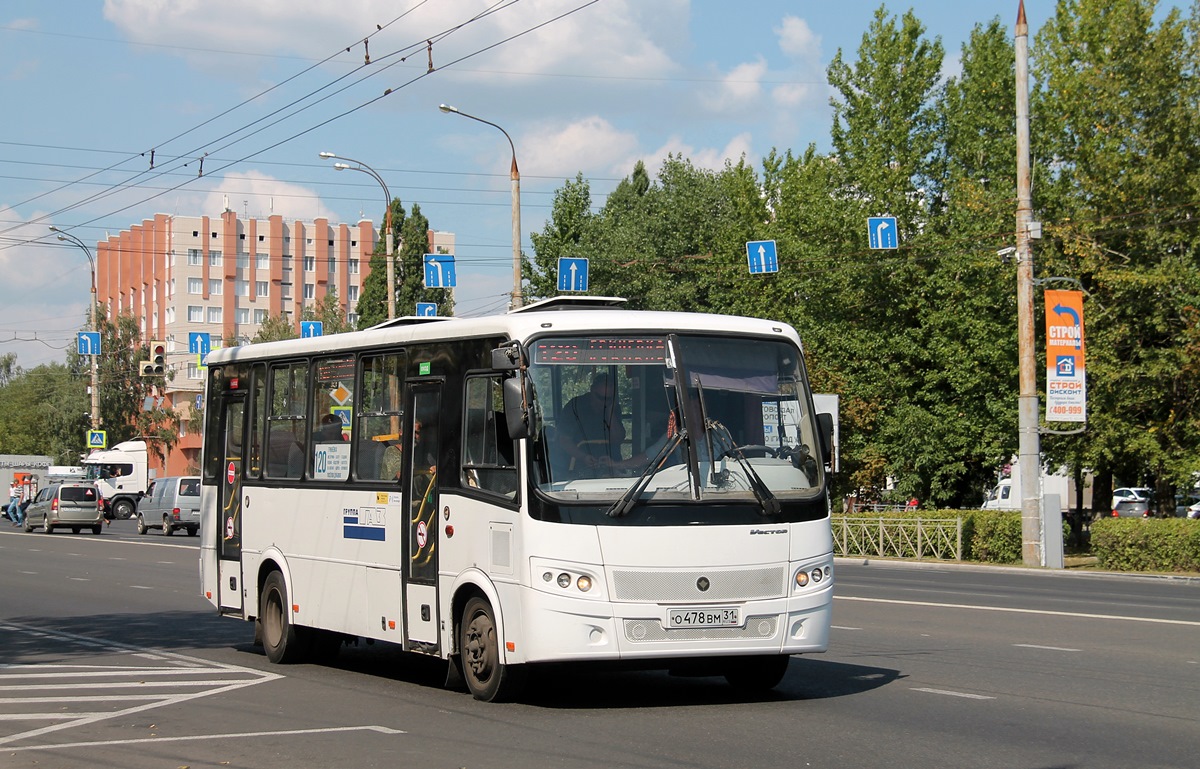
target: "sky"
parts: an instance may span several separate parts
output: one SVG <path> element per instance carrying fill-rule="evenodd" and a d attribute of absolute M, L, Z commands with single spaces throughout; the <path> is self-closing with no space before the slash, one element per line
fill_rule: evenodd
<path fill-rule="evenodd" d="M 456 234 L 456 315 L 481 315 L 506 310 L 512 286 L 510 144 L 497 128 L 438 110 L 443 102 L 501 127 L 511 137 L 520 169 L 522 248 L 532 256 L 529 234 L 545 227 L 557 188 L 580 173 L 590 184 L 595 208 L 640 159 L 654 176 L 668 153 L 681 154 L 698 166 L 715 169 L 744 156 L 756 168 L 771 150 L 829 149 L 830 95 L 824 72 L 838 50 L 851 62 L 880 2 L 873 0 L 265 0 L 7 0 L 0 7 L 0 93 L 6 106 L 0 129 L 0 354 L 14 352 L 22 368 L 63 360 L 85 323 L 92 276 L 83 250 L 57 241 L 49 226 L 67 230 L 91 246 L 158 213 L 217 216 L 227 202 L 240 216 L 345 222 L 382 219 L 384 195 L 379 184 L 365 173 L 336 172 L 322 151 L 361 161 L 376 171 L 407 209 L 417 203 L 433 228 Z M 910 8 L 946 49 L 945 75 L 957 75 L 959 51 L 975 25 L 997 18 L 1012 28 L 1018 0 L 912 0 L 885 7 L 895 15 Z M 1025 3 L 1032 34 L 1054 10 L 1051 0 Z"/>

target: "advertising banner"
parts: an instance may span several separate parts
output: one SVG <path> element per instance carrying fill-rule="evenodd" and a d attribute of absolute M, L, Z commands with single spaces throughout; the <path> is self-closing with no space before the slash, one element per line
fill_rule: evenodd
<path fill-rule="evenodd" d="M 1083 292 L 1071 290 L 1046 290 L 1045 296 L 1047 383 L 1046 422 L 1086 422 L 1086 388 L 1083 307 Z"/>

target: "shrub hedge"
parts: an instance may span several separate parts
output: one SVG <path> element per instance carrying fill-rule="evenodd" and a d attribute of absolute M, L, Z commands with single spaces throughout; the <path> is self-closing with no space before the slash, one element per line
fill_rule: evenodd
<path fill-rule="evenodd" d="M 1091 525 L 1091 549 L 1103 569 L 1118 571 L 1200 572 L 1200 521 L 1185 519 L 1102 518 Z"/>

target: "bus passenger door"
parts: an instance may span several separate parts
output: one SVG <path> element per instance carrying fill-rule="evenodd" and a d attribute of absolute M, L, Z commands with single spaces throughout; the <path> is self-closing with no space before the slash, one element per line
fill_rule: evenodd
<path fill-rule="evenodd" d="M 244 397 L 231 396 L 227 394 L 223 400 L 223 411 L 221 415 L 222 457 L 220 468 L 220 504 L 215 523 L 218 528 L 216 536 L 218 558 L 217 575 L 219 594 L 219 610 L 223 613 L 242 613 L 244 591 L 242 582 L 241 557 L 242 543 L 241 484 L 244 444 L 243 438 L 245 403 Z"/>
<path fill-rule="evenodd" d="M 441 383 L 416 384 L 411 388 L 408 412 L 410 421 L 405 447 L 408 458 L 405 491 L 407 562 L 404 572 L 405 626 L 405 647 L 433 653 L 438 647 L 438 608 L 437 593 L 439 509 L 438 471 Z"/>

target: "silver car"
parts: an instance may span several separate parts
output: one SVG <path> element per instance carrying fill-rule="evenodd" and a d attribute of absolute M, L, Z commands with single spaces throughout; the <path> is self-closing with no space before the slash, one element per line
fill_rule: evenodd
<path fill-rule="evenodd" d="M 170 535 L 176 530 L 185 528 L 192 537 L 197 534 L 200 523 L 200 478 L 196 476 L 176 476 L 155 479 L 138 504 L 136 514 L 138 534 L 145 534 L 149 528 L 160 529 L 165 537 Z"/>
<path fill-rule="evenodd" d="M 54 483 L 42 489 L 25 510 L 24 532 L 31 532 L 40 525 L 48 535 L 56 528 L 70 528 L 74 534 L 89 526 L 94 534 L 100 534 L 104 527 L 103 514 L 97 489 L 94 483 L 78 482 Z"/>

